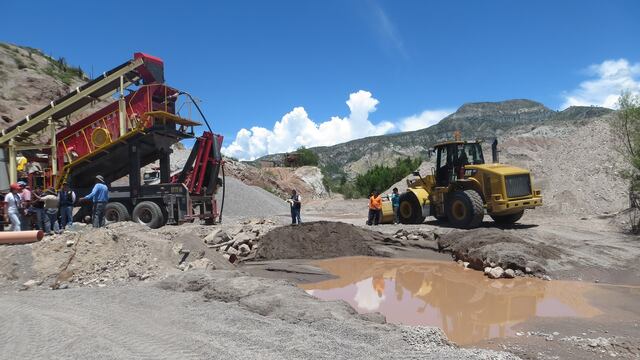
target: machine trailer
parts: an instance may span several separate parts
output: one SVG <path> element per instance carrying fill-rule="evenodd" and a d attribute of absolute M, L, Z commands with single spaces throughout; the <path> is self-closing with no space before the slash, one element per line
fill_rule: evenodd
<path fill-rule="evenodd" d="M 224 201 L 224 173 L 221 152 L 222 136 L 213 133 L 200 109 L 188 93 L 167 86 L 164 82 L 164 64 L 161 59 L 142 53 L 135 53 L 132 59 L 90 81 L 64 96 L 51 102 L 43 108 L 0 133 L 0 161 L 4 160 L 5 166 L 0 171 L 0 188 L 8 188 L 8 184 L 23 178 L 33 188 L 59 188 L 67 182 L 79 197 L 89 194 L 97 175 L 102 175 L 108 185 L 119 180 L 127 185 L 110 186 L 110 199 L 105 211 L 108 221 L 123 221 L 132 220 L 156 228 L 166 224 L 177 224 L 198 219 L 211 223 L 222 219 L 215 195 L 221 187 Z M 195 139 L 192 151 L 179 176 L 171 176 L 170 162 L 171 146 L 184 139 Z M 180 116 L 180 106 L 185 104 L 196 106 L 209 130 L 196 137 L 194 129 L 202 123 Z M 111 103 L 79 121 L 71 123 L 70 118 L 91 103 L 107 99 L 114 99 Z M 158 162 L 160 182 L 152 184 L 142 184 L 141 173 L 143 167 Z M 18 174 L 15 161 L 17 153 L 21 153 L 33 163 L 38 163 L 40 171 Z M 90 213 L 90 206 L 84 205 L 75 217 L 80 220 Z"/>

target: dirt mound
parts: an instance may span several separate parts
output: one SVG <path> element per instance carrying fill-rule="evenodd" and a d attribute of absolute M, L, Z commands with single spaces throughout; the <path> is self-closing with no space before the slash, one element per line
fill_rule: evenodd
<path fill-rule="evenodd" d="M 258 239 L 260 243 L 255 259 L 275 260 L 280 259 L 319 259 L 336 257 L 361 255 L 370 256 L 384 256 L 384 253 L 376 249 L 376 244 L 382 243 L 387 236 L 352 225 L 338 222 L 321 221 L 306 223 L 296 226 L 285 226 L 275 229 Z"/>
<path fill-rule="evenodd" d="M 180 227 L 168 227 L 152 230 L 142 225 L 130 222 L 108 224 L 105 228 L 95 229 L 76 223 L 76 231 L 68 231 L 63 234 L 46 237 L 42 241 L 31 244 L 0 247 L 0 288 L 5 286 L 14 287 L 29 281 L 42 287 L 83 287 L 125 285 L 141 281 L 159 279 L 169 273 L 199 269 L 213 270 L 235 268 L 222 255 L 206 247 L 198 230 L 200 226 L 188 224 Z"/>
<path fill-rule="evenodd" d="M 441 251 L 450 252 L 456 259 L 469 262 L 469 267 L 478 270 L 482 270 L 487 267 L 494 267 L 498 266 L 504 269 L 511 269 L 533 274 L 542 275 L 546 273 L 547 260 L 559 259 L 563 252 L 552 246 L 536 246 L 507 231 L 494 228 L 480 228 L 466 231 L 459 230 L 453 231 L 438 238 L 437 242 Z"/>

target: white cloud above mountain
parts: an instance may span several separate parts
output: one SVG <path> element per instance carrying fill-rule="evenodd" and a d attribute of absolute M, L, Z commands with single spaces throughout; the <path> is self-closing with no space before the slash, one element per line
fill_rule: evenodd
<path fill-rule="evenodd" d="M 328 146 L 364 137 L 384 134 L 396 131 L 402 131 L 413 130 L 429 126 L 446 116 L 451 111 L 445 110 L 429 110 L 400 120 L 396 122 L 384 121 L 373 123 L 369 118 L 370 114 L 376 111 L 379 102 L 369 91 L 360 90 L 351 94 L 346 102 L 350 112 L 348 116 L 344 117 L 334 116 L 324 122 L 317 122 L 310 118 L 304 107 L 296 107 L 286 114 L 269 129 L 264 127 L 256 126 L 238 131 L 235 138 L 230 145 L 222 149 L 224 154 L 243 160 L 251 160 L 267 154 L 292 151 L 300 147 Z"/>
<path fill-rule="evenodd" d="M 596 105 L 611 108 L 615 108 L 619 97 L 622 91 L 628 91 L 636 94 L 640 94 L 640 63 L 631 63 L 626 59 L 622 58 L 614 60 L 606 60 L 599 64 L 594 64 L 588 67 L 586 72 L 591 78 L 580 83 L 577 88 L 564 94 L 564 99 L 563 108 L 571 106 L 585 106 Z"/>
<path fill-rule="evenodd" d="M 413 115 L 400 120 L 397 123 L 398 128 L 402 131 L 411 131 L 420 129 L 428 127 L 436 124 L 445 117 L 454 112 L 456 110 L 448 109 L 440 109 L 436 110 L 426 110 L 419 114 Z"/>

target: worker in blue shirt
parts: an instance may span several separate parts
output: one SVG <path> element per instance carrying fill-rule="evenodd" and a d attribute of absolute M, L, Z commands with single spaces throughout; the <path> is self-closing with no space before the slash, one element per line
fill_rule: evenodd
<path fill-rule="evenodd" d="M 394 222 L 395 224 L 399 223 L 398 211 L 399 207 L 399 200 L 400 196 L 398 192 L 398 188 L 393 187 L 395 188 L 392 189 L 391 199 L 394 216 Z"/>
<path fill-rule="evenodd" d="M 93 204 L 92 217 L 93 228 L 98 228 L 104 226 L 105 207 L 109 199 L 108 188 L 105 183 L 103 176 L 97 175 L 95 179 L 95 184 L 90 194 L 81 199 L 81 201 L 86 200 L 92 201 Z"/>

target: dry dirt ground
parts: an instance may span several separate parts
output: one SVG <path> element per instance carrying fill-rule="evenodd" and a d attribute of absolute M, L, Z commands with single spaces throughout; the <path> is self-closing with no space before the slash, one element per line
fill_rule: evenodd
<path fill-rule="evenodd" d="M 412 328 L 382 323 L 380 316 L 358 316 L 346 303 L 317 301 L 296 287 L 295 283 L 326 279 L 328 274 L 310 264 L 308 259 L 349 255 L 367 255 L 451 260 L 456 251 L 447 247 L 449 237 L 455 236 L 475 250 L 474 257 L 508 267 L 521 259 L 513 260 L 508 251 L 514 245 L 526 263 L 535 260 L 541 268 L 524 275 L 634 285 L 640 285 L 640 270 L 637 264 L 640 242 L 619 230 L 619 222 L 595 217 L 587 219 L 554 217 L 541 213 L 527 214 L 520 225 L 507 229 L 494 229 L 487 218 L 481 230 L 461 231 L 430 223 L 409 226 L 383 225 L 374 228 L 363 225 L 367 202 L 360 200 L 320 200 L 306 204 L 302 220 L 336 221 L 280 227 L 289 220 L 286 211 L 268 220 L 252 221 L 230 218 L 222 225 L 208 227 L 194 224 L 150 230 L 134 223 L 116 223 L 96 231 L 80 226 L 77 230 L 28 245 L 0 247 L 0 319 L 11 326 L 3 328 L 0 358 L 80 357 L 85 358 L 215 358 L 226 357 L 279 358 L 510 358 L 503 352 L 482 352 L 478 348 L 511 352 L 522 358 L 584 358 L 585 354 L 599 356 L 614 350 L 617 356 L 632 358 L 640 352 L 638 320 L 613 323 L 604 317 L 566 321 L 538 320 L 521 325 L 526 336 L 487 341 L 464 350 L 447 344 L 444 335 L 433 328 Z M 207 246 L 203 240 L 218 230 L 224 230 L 233 238 L 246 240 L 246 233 L 260 234 L 246 242 L 252 244 L 252 254 L 233 266 L 224 256 L 228 253 Z M 544 335 L 550 329 L 575 336 L 567 341 L 549 342 Z M 607 338 L 603 353 L 593 352 L 589 340 Z M 478 237 L 489 239 L 483 247 L 472 241 Z M 357 237 L 363 240 L 357 248 L 348 245 Z M 636 314 L 633 304 L 623 304 Z"/>

